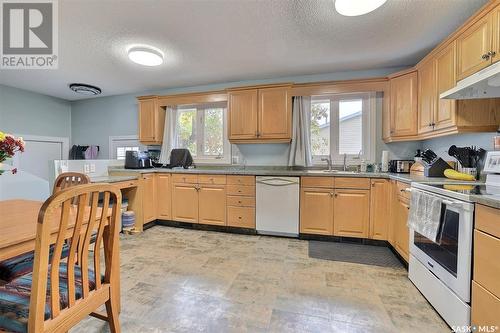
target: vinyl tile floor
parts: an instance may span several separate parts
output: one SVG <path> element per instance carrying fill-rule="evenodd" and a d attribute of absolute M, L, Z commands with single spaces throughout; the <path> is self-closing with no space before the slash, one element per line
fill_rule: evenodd
<path fill-rule="evenodd" d="M 121 261 L 122 311 L 120 317 L 122 332 L 285 332 L 427 332 L 450 332 L 450 329 L 409 280 L 405 268 L 396 269 L 315 259 L 308 257 L 308 242 L 302 240 L 261 236 L 242 235 L 156 226 L 139 235 L 121 236 Z M 109 332 L 107 323 L 90 317 L 72 329 L 70 333 Z"/>

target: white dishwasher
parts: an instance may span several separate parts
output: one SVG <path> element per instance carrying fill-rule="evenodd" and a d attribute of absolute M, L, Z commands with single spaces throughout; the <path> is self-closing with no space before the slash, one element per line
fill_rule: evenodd
<path fill-rule="evenodd" d="M 299 233 L 299 177 L 285 177 L 263 176 L 258 176 L 256 179 L 256 231 L 260 234 L 297 237 Z"/>

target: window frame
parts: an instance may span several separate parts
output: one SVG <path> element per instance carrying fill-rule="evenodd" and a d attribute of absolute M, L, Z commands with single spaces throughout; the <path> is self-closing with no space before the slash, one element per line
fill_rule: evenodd
<path fill-rule="evenodd" d="M 130 135 L 126 136 L 109 136 L 109 151 L 108 153 L 109 159 L 118 159 L 117 152 L 117 148 L 128 147 L 139 147 L 139 152 L 147 150 L 147 146 L 143 145 L 139 140 L 137 135 Z M 123 160 L 125 159 L 120 159 Z"/>
<path fill-rule="evenodd" d="M 373 92 L 361 92 L 357 93 L 344 93 L 324 95 L 317 95 L 311 96 L 311 102 L 330 100 L 330 129 L 329 133 L 330 137 L 330 155 L 312 155 L 313 165 L 322 166 L 327 164 L 326 161 L 320 161 L 324 158 L 331 158 L 332 163 L 336 165 L 343 165 L 344 154 L 339 154 L 339 136 L 335 134 L 338 133 L 340 124 L 338 114 L 339 116 L 340 100 L 357 100 L 361 99 L 363 104 L 362 111 L 362 147 L 363 151 L 358 158 L 358 154 L 347 154 L 346 165 L 355 165 L 360 163 L 360 159 L 364 159 L 367 163 L 371 163 L 375 162 L 376 136 L 376 94 Z"/>
<path fill-rule="evenodd" d="M 190 104 L 186 105 L 179 105 L 175 108 L 177 113 L 176 120 L 176 134 L 178 135 L 178 125 L 179 113 L 183 110 L 196 109 L 196 125 L 195 129 L 196 133 L 196 156 L 193 155 L 193 161 L 197 164 L 221 164 L 219 165 L 231 164 L 231 145 L 228 138 L 228 113 L 227 102 L 218 102 L 216 103 Z M 223 154 L 215 156 L 216 155 L 207 155 L 203 153 L 204 144 L 203 146 L 205 127 L 205 110 L 210 109 L 216 109 L 218 108 L 223 109 L 223 127 L 222 125 Z M 179 146 L 178 137 L 176 135 L 175 142 L 175 148 L 185 148 Z"/>

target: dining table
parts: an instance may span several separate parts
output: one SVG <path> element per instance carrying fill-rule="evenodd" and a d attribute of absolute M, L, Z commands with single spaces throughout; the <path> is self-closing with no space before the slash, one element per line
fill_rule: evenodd
<path fill-rule="evenodd" d="M 0 202 L 0 261 L 4 260 L 35 250 L 37 227 L 40 209 L 44 203 L 43 201 L 23 200 L 6 200 Z M 118 306 L 120 309 L 120 289 L 119 250 L 114 254 L 117 260 L 113 261 L 113 272 L 115 277 L 114 286 L 116 286 L 112 292 L 116 292 L 116 300 L 118 300 Z M 55 243 L 59 228 L 60 216 L 56 211 L 52 216 L 50 220 L 52 225 L 51 232 L 51 243 Z M 75 219 L 70 216 L 76 215 L 77 207 L 75 206 L 70 208 L 68 228 L 66 232 L 68 238 L 73 233 L 74 223 Z M 87 207 L 83 220 L 82 226 L 85 226 L 89 219 L 90 213 L 90 207 Z M 96 219 L 100 219 L 102 213 L 99 209 L 96 215 Z M 108 216 L 111 216 L 111 208 L 108 212 Z M 82 227 L 82 233 L 87 228 Z"/>

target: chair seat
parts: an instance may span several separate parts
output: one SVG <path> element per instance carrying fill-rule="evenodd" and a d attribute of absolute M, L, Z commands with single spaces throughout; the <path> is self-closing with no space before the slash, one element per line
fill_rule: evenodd
<path fill-rule="evenodd" d="M 32 272 L 17 278 L 0 288 L 0 331 L 5 330 L 9 332 L 27 332 L 27 328 L 29 313 L 29 308 L 32 280 Z M 60 291 L 60 306 L 62 310 L 68 306 L 67 277 L 67 267 L 66 263 L 61 263 L 60 268 L 59 281 Z M 83 293 L 82 288 L 82 273 L 79 266 L 75 266 L 75 298 L 80 299 Z M 45 321 L 51 317 L 50 300 L 50 276 L 48 281 L 45 311 Z M 95 290 L 95 275 L 93 270 L 89 270 L 89 290 Z M 100 280 L 103 281 L 103 276 Z"/>
<path fill-rule="evenodd" d="M 6 282 L 10 282 L 16 278 L 26 274 L 32 271 L 33 267 L 34 257 L 34 251 L 32 251 L 0 262 L 0 279 Z M 66 243 L 63 246 L 63 250 L 61 255 L 61 259 L 68 257 L 69 247 Z M 95 233 L 91 238 L 90 243 L 95 243 L 97 236 Z M 54 248 L 54 245 L 51 245 L 50 250 L 50 260 L 51 260 Z"/>

